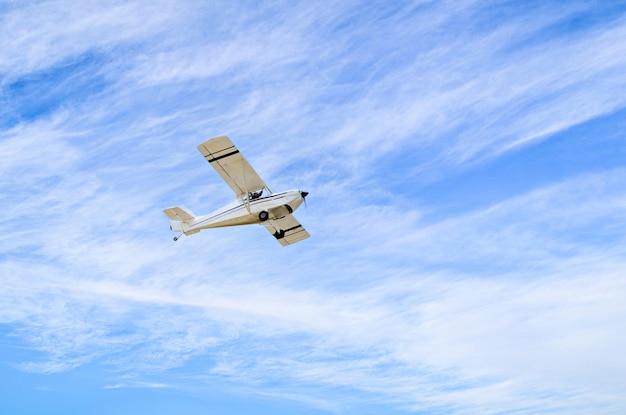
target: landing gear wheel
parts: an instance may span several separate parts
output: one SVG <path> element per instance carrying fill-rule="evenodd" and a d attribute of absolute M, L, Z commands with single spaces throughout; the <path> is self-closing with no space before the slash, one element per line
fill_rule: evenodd
<path fill-rule="evenodd" d="M 173 242 L 174 240 L 175 242 L 180 238 L 177 236 L 173 238 Z"/>
<path fill-rule="evenodd" d="M 269 215 L 267 211 L 261 211 L 258 216 L 260 221 L 262 222 L 265 221 L 269 218 Z"/>

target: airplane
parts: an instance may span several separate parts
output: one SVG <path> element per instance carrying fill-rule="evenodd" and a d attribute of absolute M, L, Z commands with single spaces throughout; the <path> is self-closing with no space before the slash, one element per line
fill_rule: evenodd
<path fill-rule="evenodd" d="M 236 194 L 236 200 L 206 215 L 196 216 L 187 208 L 180 206 L 168 208 L 163 211 L 171 221 L 170 230 L 181 233 L 173 238 L 176 242 L 182 234 L 189 235 L 197 233 L 204 229 L 252 224 L 262 224 L 276 239 L 283 247 L 307 239 L 310 235 L 292 214 L 305 200 L 308 192 L 297 189 L 273 193 L 227 136 L 219 136 L 210 139 L 196 147 Z"/>

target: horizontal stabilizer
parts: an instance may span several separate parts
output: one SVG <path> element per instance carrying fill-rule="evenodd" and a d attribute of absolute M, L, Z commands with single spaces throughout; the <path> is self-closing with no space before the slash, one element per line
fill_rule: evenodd
<path fill-rule="evenodd" d="M 168 216 L 170 220 L 182 222 L 189 223 L 193 221 L 195 217 L 193 213 L 187 209 L 183 207 L 173 207 L 164 210 L 163 212 Z"/>

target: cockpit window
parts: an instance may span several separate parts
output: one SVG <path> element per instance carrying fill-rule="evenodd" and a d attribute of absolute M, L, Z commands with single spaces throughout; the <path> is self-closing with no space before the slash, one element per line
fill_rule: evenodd
<path fill-rule="evenodd" d="M 263 193 L 263 189 L 258 189 L 258 190 L 250 192 L 249 191 L 248 197 L 249 195 L 249 200 L 252 200 L 260 198 Z"/>

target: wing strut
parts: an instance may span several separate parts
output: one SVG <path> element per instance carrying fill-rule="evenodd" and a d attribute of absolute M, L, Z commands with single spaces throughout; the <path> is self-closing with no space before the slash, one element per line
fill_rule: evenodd
<path fill-rule="evenodd" d="M 245 188 L 249 190 L 248 191 L 246 195 L 244 195 L 244 204 L 249 214 L 251 213 L 250 206 L 250 193 L 247 181 L 247 177 L 246 173 L 245 162 L 243 158 L 242 157 L 241 164 L 242 172 L 244 183 Z"/>

